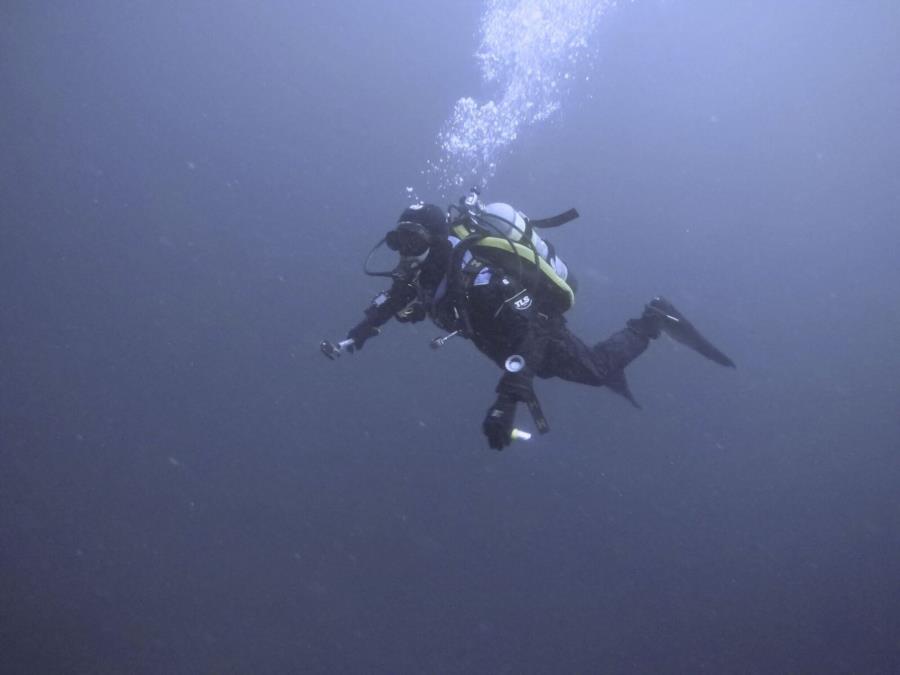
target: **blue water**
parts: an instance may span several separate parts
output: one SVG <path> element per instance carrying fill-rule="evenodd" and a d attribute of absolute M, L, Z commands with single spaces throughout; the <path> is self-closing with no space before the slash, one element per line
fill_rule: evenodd
<path fill-rule="evenodd" d="M 875 0 L 854 3 L 651 0 L 604 2 L 246 2 L 6 2 L 0 12 L 0 672 L 7 673 L 900 673 L 900 233 L 900 4 Z M 389 326 L 360 353 L 331 363 L 317 352 L 321 339 L 341 339 L 382 286 L 361 274 L 362 259 L 412 197 L 448 204 L 472 184 L 538 218 L 576 206 L 583 216 L 550 237 L 581 283 L 569 326 L 590 343 L 618 329 L 655 294 L 664 293 L 739 365 L 723 369 L 663 337 L 627 370 L 641 412 L 611 393 L 556 381 L 537 383 L 553 432 L 498 453 L 488 450 L 479 428 L 497 379 L 496 368 L 462 340 L 432 352 L 433 325 Z M 516 9 L 534 16 L 502 39 L 490 39 L 491 17 Z M 486 136 L 458 111 L 488 110 L 492 102 L 507 114 L 490 118 Z M 565 38 L 555 53 L 538 38 L 548 30 Z M 543 80 L 516 69 L 523 63 L 542 66 Z M 470 134 L 464 147 L 445 144 L 452 132 Z"/>

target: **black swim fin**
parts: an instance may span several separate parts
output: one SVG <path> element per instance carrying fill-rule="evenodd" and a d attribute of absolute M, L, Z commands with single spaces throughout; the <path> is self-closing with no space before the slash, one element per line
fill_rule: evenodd
<path fill-rule="evenodd" d="M 676 341 L 692 349 L 707 358 L 726 367 L 736 368 L 736 364 L 731 359 L 712 344 L 668 301 L 661 296 L 655 298 L 646 306 L 644 316 L 655 318 L 660 329 Z"/>
<path fill-rule="evenodd" d="M 605 384 L 611 390 L 627 399 L 635 408 L 642 409 L 642 407 L 635 398 L 632 393 L 625 377 L 624 370 L 619 370 L 607 377 Z"/>

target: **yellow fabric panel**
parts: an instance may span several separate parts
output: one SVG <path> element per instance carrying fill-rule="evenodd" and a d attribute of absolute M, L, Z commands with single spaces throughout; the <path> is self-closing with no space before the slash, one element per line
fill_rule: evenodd
<path fill-rule="evenodd" d="M 464 239 L 471 234 L 471 230 L 464 225 L 458 225 L 454 227 L 453 226 L 452 231 L 455 236 L 460 239 Z"/>

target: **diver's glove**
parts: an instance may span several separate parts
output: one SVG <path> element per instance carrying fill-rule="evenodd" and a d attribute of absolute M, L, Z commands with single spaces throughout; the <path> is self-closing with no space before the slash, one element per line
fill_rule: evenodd
<path fill-rule="evenodd" d="M 511 443 L 517 402 L 530 403 L 535 397 L 532 385 L 532 377 L 526 370 L 514 373 L 505 372 L 498 384 L 496 389 L 498 396 L 495 402 L 488 411 L 482 427 L 491 448 L 501 450 Z"/>
<path fill-rule="evenodd" d="M 511 443 L 517 402 L 514 398 L 501 393 L 488 411 L 482 426 L 483 431 L 491 448 L 497 450 L 501 450 Z"/>
<path fill-rule="evenodd" d="M 380 330 L 376 327 L 364 320 L 359 324 L 349 331 L 347 337 L 352 340 L 354 344 L 348 349 L 351 353 L 356 350 L 361 350 L 365 342 L 372 337 L 380 334 Z"/>
<path fill-rule="evenodd" d="M 401 323 L 417 323 L 427 318 L 427 311 L 424 304 L 418 301 L 414 301 L 398 312 L 395 315 L 396 320 Z"/>

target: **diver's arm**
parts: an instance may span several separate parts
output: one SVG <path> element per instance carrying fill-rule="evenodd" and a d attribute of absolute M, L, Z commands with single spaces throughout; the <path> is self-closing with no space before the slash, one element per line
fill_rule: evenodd
<path fill-rule="evenodd" d="M 410 284 L 401 280 L 395 280 L 390 289 L 378 294 L 365 311 L 365 318 L 361 321 L 348 332 L 347 338 L 353 341 L 353 348 L 361 349 L 366 341 L 380 333 L 380 327 L 386 323 L 398 312 L 407 306 L 416 296 L 415 288 Z"/>
<path fill-rule="evenodd" d="M 497 309 L 496 318 L 509 348 L 503 374 L 495 389 L 497 397 L 488 411 L 483 424 L 483 431 L 488 439 L 490 447 L 500 450 L 511 442 L 517 404 L 521 402 L 538 410 L 538 415 L 542 418 L 533 388 L 534 369 L 541 358 L 538 335 L 536 328 L 537 317 L 532 301 L 515 304 L 515 300 L 527 297 L 527 290 L 509 283 L 503 306 Z"/>

